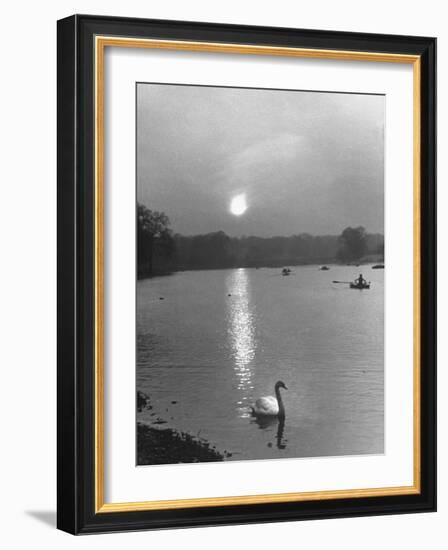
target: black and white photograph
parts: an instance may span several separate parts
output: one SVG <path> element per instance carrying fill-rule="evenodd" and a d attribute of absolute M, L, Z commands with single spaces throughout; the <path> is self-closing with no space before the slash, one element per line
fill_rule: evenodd
<path fill-rule="evenodd" d="M 136 87 L 137 169 L 137 252 L 136 325 L 137 465 L 380 454 L 384 452 L 384 138 L 385 99 L 383 95 L 310 91 L 138 83 Z"/>

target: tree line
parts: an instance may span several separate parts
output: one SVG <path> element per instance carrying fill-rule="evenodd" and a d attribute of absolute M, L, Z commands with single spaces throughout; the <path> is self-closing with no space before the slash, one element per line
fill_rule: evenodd
<path fill-rule="evenodd" d="M 349 263 L 368 260 L 379 261 L 383 259 L 384 249 L 384 237 L 379 234 L 368 234 L 364 227 L 348 227 L 339 235 L 314 236 L 306 233 L 285 237 L 277 236 L 266 238 L 253 236 L 231 237 L 222 231 L 218 231 L 206 234 L 187 236 L 173 233 L 168 216 L 162 212 L 152 211 L 138 203 L 137 210 L 137 265 L 139 278 L 170 273 L 176 271 L 202 269 L 216 269 L 238 267 L 279 267 L 287 265 L 301 265 L 332 262 Z"/>

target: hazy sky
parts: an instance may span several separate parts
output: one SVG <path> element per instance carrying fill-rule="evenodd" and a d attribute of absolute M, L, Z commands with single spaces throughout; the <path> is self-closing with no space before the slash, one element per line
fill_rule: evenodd
<path fill-rule="evenodd" d="M 303 232 L 314 234 L 339 234 L 346 226 L 364 225 L 369 232 L 383 232 L 384 196 L 384 96 L 166 85 L 139 84 L 137 90 L 137 199 L 151 209 L 164 211 L 170 218 L 173 231 L 188 235 L 222 230 L 231 236 L 252 235 L 265 236 L 297 234 Z M 240 216 L 231 215 L 229 208 L 231 199 L 238 194 L 245 194 L 248 209 Z"/>

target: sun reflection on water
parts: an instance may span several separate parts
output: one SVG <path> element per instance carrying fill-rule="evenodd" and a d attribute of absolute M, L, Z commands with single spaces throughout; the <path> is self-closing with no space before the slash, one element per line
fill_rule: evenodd
<path fill-rule="evenodd" d="M 249 407 L 251 399 L 251 390 L 253 390 L 253 361 L 255 357 L 256 345 L 254 316 L 250 299 L 250 280 L 246 269 L 241 268 L 231 272 L 227 282 L 229 294 L 228 306 L 229 310 L 229 324 L 228 331 L 230 338 L 234 360 L 234 370 L 236 377 L 236 387 L 240 394 L 237 403 L 240 416 L 244 417 L 249 416 Z"/>

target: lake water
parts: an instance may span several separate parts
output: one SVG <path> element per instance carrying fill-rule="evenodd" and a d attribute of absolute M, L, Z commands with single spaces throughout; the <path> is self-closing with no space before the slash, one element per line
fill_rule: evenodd
<path fill-rule="evenodd" d="M 206 440 L 220 451 L 231 452 L 231 460 L 270 458 L 334 456 L 342 455 L 380 453 L 384 452 L 384 271 L 363 267 L 331 266 L 331 271 L 319 271 L 317 266 L 293 267 L 290 277 L 282 277 L 279 268 L 238 269 L 181 272 L 167 276 L 137 282 L 137 388 L 149 394 L 153 408 L 138 414 L 138 420 L 151 423 L 160 418 L 165 423 L 159 427 L 171 427 Z M 274 383 L 282 379 L 289 389 L 283 393 L 286 414 L 284 426 L 276 421 L 261 426 L 250 414 L 250 406 L 259 396 L 274 395 Z M 354 290 L 332 280 L 350 281 L 360 273 L 372 283 L 370 290 Z"/>

